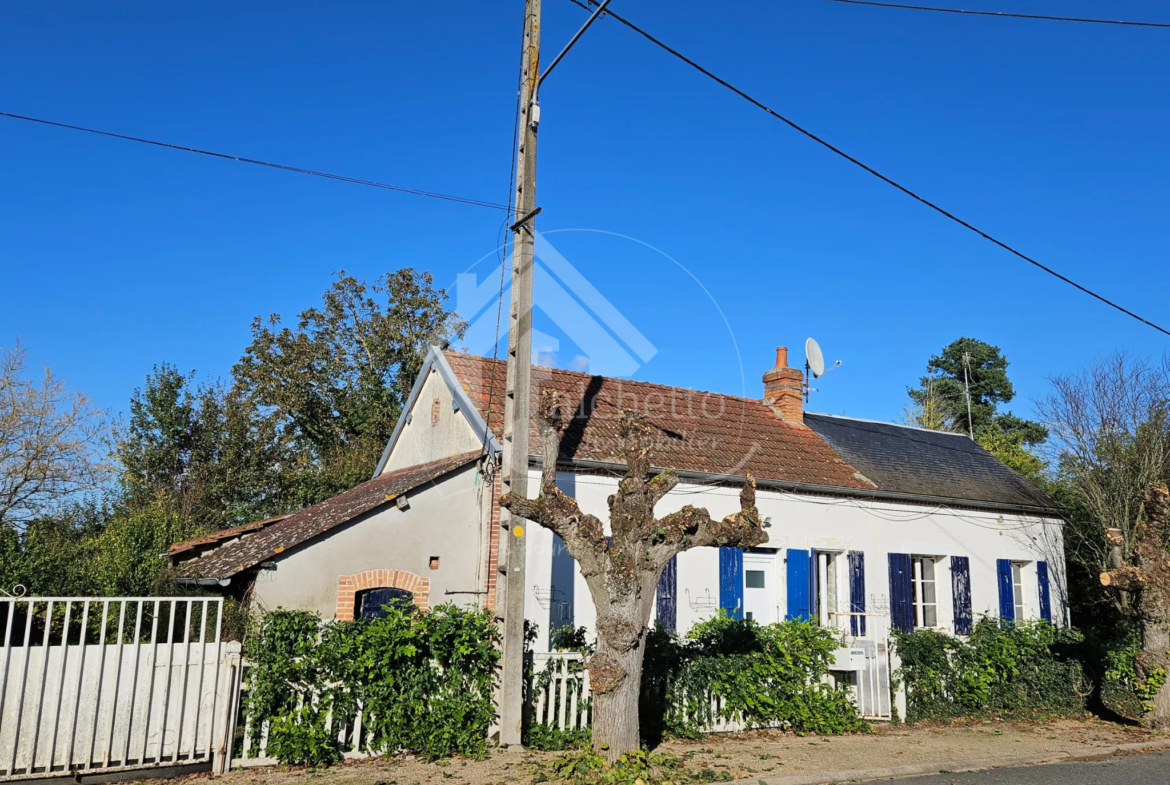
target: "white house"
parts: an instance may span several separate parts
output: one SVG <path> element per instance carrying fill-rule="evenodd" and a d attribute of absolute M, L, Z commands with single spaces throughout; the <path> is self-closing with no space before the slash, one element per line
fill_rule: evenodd
<path fill-rule="evenodd" d="M 747 472 L 758 480 L 757 504 L 770 537 L 764 546 L 750 550 L 701 548 L 683 553 L 664 571 L 657 600 L 657 621 L 681 632 L 722 609 L 763 622 L 806 617 L 839 629 L 845 642 L 882 651 L 889 628 L 932 628 L 963 635 L 979 615 L 1066 623 L 1067 604 L 1060 512 L 1053 501 L 965 436 L 803 411 L 800 371 L 788 367 L 784 349 L 764 377 L 764 395 L 751 399 L 546 368 L 533 368 L 533 395 L 553 387 L 577 410 L 563 441 L 557 482 L 588 512 L 606 520 L 607 502 L 625 468 L 618 457 L 620 411 L 634 409 L 658 430 L 653 463 L 676 469 L 683 482 L 657 505 L 660 516 L 688 504 L 706 507 L 716 519 L 738 510 L 738 491 Z M 422 607 L 451 602 L 496 608 L 501 588 L 499 511 L 497 467 L 505 381 L 504 362 L 431 348 L 373 480 L 312 508 L 175 545 L 170 552 L 184 582 L 218 586 L 267 608 L 295 606 L 342 619 L 375 612 L 392 596 L 409 596 Z M 537 647 L 547 647 L 549 629 L 564 625 L 592 627 L 595 613 L 584 582 L 556 536 L 533 525 L 528 534 L 526 617 L 541 627 Z M 539 484 L 539 456 L 531 456 L 529 489 L 534 496 Z M 533 426 L 532 449 L 540 449 Z"/>

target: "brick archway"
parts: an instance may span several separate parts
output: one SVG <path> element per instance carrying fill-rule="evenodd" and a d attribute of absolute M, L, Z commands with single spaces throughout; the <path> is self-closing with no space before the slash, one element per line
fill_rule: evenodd
<path fill-rule="evenodd" d="M 355 600 L 357 593 L 367 589 L 378 588 L 390 588 L 401 589 L 412 593 L 414 606 L 425 612 L 429 607 L 429 579 L 405 571 L 381 569 L 368 571 L 346 576 L 339 576 L 336 611 L 336 619 L 342 621 L 352 621 L 355 616 Z"/>

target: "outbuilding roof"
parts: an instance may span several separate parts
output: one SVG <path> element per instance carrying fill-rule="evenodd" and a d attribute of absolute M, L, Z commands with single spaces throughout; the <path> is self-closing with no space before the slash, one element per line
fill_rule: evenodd
<path fill-rule="evenodd" d="M 169 555 L 180 556 L 235 535 L 239 537 L 183 563 L 179 569 L 180 578 L 225 579 L 381 506 L 393 502 L 396 498 L 477 460 L 482 453 L 474 451 L 449 458 L 385 473 L 341 494 L 286 516 L 266 521 L 263 526 L 249 524 L 177 544 L 170 549 Z"/>

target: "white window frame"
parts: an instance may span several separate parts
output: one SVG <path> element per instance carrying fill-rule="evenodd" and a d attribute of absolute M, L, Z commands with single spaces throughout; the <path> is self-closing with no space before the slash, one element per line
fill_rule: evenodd
<path fill-rule="evenodd" d="M 849 617 L 843 614 L 841 603 L 842 596 L 841 583 L 843 574 L 847 574 L 847 568 L 843 569 L 842 565 L 845 557 L 845 552 L 817 549 L 817 585 L 815 598 L 818 616 L 818 624 L 823 627 L 843 627 Z"/>
<path fill-rule="evenodd" d="M 936 629 L 941 627 L 941 617 L 939 581 L 940 563 L 939 557 L 930 555 L 912 555 L 912 574 L 914 623 L 915 629 Z M 931 576 L 928 582 L 923 580 L 923 563 L 929 563 Z M 929 603 L 925 601 L 925 583 L 930 583 L 933 599 Z M 926 625 L 926 612 L 929 607 L 933 615 L 933 624 Z"/>
<path fill-rule="evenodd" d="M 1015 621 L 1025 621 L 1027 612 L 1025 569 L 1030 562 L 1018 561 L 1011 561 L 1012 597 Z"/>

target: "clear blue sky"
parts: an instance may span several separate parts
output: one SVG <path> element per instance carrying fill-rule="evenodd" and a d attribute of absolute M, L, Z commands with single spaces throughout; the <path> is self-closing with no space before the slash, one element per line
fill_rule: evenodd
<path fill-rule="evenodd" d="M 813 409 L 893 420 L 928 357 L 959 335 L 980 337 L 1005 349 L 1025 414 L 1048 380 L 1114 348 L 1161 356 L 1166 338 L 1089 299 L 938 216 L 820 148 L 609 20 L 598 23 L 545 86 L 542 97 L 539 193 L 541 231 L 585 228 L 626 235 L 662 250 L 699 279 L 712 297 L 663 256 L 611 235 L 565 231 L 548 237 L 658 351 L 635 378 L 755 396 L 778 343 L 797 349 L 812 334 L 843 367 L 825 379 Z M 720 3 L 679 0 L 614 0 L 612 7 L 814 131 L 1005 240 L 1159 323 L 1170 323 L 1167 289 L 1170 31 L 967 17 L 854 7 L 814 0 Z M 31 357 L 117 412 L 154 363 L 165 361 L 212 376 L 226 373 L 247 343 L 251 317 L 276 312 L 289 316 L 315 303 L 337 269 L 369 278 L 404 265 L 425 268 L 443 285 L 495 249 L 500 213 L 0 119 L 0 344 L 22 335 Z M 522 2 L 113 3 L 5 3 L 0 9 L 0 110 L 491 201 L 506 200 Z M 987 9 L 1170 21 L 1170 10 L 1154 0 L 968 0 Z M 545 0 L 545 50 L 558 50 L 586 16 L 568 0 Z"/>

